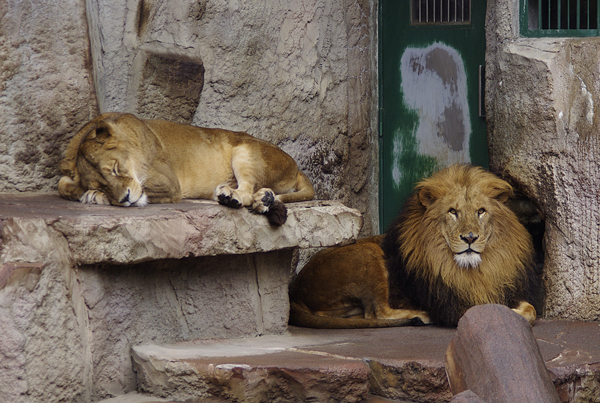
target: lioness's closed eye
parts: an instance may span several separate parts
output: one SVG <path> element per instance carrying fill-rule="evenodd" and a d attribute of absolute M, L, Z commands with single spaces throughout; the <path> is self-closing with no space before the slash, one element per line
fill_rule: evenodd
<path fill-rule="evenodd" d="M 217 129 L 202 128 L 160 120 L 142 120 L 130 114 L 105 113 L 88 122 L 70 141 L 60 167 L 63 176 L 59 182 L 59 193 L 63 198 L 94 204 L 110 204 L 118 206 L 143 206 L 149 203 L 164 203 L 177 202 L 184 198 L 212 199 L 231 207 L 249 206 L 257 213 L 266 214 L 271 224 L 280 225 L 286 221 L 287 211 L 283 203 L 310 200 L 315 196 L 313 186 L 290 156 L 273 144 L 255 138 L 246 133 Z"/>

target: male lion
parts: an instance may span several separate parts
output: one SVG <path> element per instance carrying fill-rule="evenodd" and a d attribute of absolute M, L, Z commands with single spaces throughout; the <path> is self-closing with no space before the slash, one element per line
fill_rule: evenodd
<path fill-rule="evenodd" d="M 535 308 L 527 301 L 533 301 L 538 283 L 533 266 L 533 249 L 530 235 L 506 204 L 512 195 L 512 189 L 509 184 L 483 169 L 467 165 L 453 165 L 420 182 L 386 235 L 364 239 L 351 245 L 326 249 L 316 254 L 299 274 L 290 287 L 291 312 L 289 324 L 308 327 L 337 328 L 396 326 L 420 322 L 454 326 L 467 309 L 475 305 L 491 303 L 508 305 L 532 324 L 536 316 Z"/>
<path fill-rule="evenodd" d="M 253 211 L 267 215 L 272 225 L 281 225 L 286 221 L 287 211 L 283 203 L 308 200 L 314 198 L 314 189 L 307 177 L 300 171 L 292 158 L 273 144 L 255 138 L 246 133 L 217 129 L 209 129 L 159 120 L 141 120 L 130 114 L 105 113 L 88 122 L 71 140 L 67 148 L 65 157 L 59 165 L 64 176 L 59 181 L 59 193 L 64 198 L 94 204 L 110 204 L 118 206 L 143 206 L 148 203 L 162 203 L 177 202 L 184 198 L 214 199 L 230 207 L 252 206 Z"/>

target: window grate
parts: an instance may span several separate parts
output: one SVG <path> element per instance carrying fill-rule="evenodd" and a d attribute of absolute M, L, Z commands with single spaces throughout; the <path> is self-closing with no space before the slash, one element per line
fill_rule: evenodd
<path fill-rule="evenodd" d="M 471 19 L 470 12 L 470 0 L 411 0 L 411 23 L 414 25 L 442 25 L 469 24 Z"/>
<path fill-rule="evenodd" d="M 521 32 L 523 36 L 537 37 L 550 36 L 598 36 L 599 32 L 599 19 L 598 11 L 600 0 L 522 0 L 521 7 Z"/>

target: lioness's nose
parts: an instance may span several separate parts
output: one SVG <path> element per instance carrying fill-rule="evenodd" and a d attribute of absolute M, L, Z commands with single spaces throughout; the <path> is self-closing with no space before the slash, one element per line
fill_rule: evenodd
<path fill-rule="evenodd" d="M 468 232 L 470 233 L 466 236 L 460 235 L 461 240 L 462 240 L 468 244 L 470 245 L 475 242 L 478 238 L 479 237 L 475 236 L 472 232 Z"/>
<path fill-rule="evenodd" d="M 128 190 L 127 194 L 118 202 L 123 204 L 125 204 L 123 203 L 129 202 L 130 194 L 130 190 Z"/>

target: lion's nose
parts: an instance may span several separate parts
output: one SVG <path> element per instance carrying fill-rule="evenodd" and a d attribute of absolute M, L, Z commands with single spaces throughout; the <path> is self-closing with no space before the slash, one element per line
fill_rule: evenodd
<path fill-rule="evenodd" d="M 466 236 L 460 235 L 460 238 L 469 245 L 473 244 L 478 238 L 478 236 L 475 236 L 472 232 L 468 232 L 470 233 Z"/>

